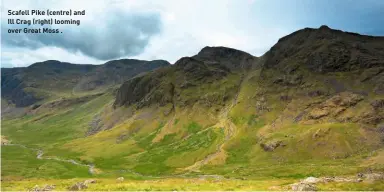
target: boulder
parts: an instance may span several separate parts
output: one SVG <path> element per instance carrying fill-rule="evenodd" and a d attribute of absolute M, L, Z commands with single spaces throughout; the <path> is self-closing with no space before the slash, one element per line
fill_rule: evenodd
<path fill-rule="evenodd" d="M 310 112 L 309 115 L 309 119 L 319 119 L 326 116 L 330 113 L 328 110 L 315 108 L 315 109 Z"/>
<path fill-rule="evenodd" d="M 369 104 L 371 104 L 371 105 L 374 109 L 375 110 L 381 109 L 384 108 L 384 99 L 378 99 L 380 100 L 375 100 Z"/>
<path fill-rule="evenodd" d="M 40 191 L 40 187 L 37 185 L 35 185 L 32 189 L 28 190 L 31 192 L 35 192 Z"/>
<path fill-rule="evenodd" d="M 88 179 L 90 180 L 85 180 L 84 183 L 86 185 L 96 183 L 96 180 L 92 179 Z"/>
<path fill-rule="evenodd" d="M 318 97 L 326 94 L 322 91 L 320 90 L 314 90 L 316 91 L 312 91 L 308 92 L 308 96 L 311 97 Z"/>
<path fill-rule="evenodd" d="M 75 183 L 75 184 L 68 188 L 68 190 L 73 191 L 77 191 L 82 190 L 87 188 L 87 185 L 85 183 L 81 182 L 79 182 Z"/>
<path fill-rule="evenodd" d="M 304 183 L 300 182 L 302 183 L 296 183 L 291 185 L 291 189 L 294 191 L 316 191 L 317 189 L 315 185 L 314 184 Z"/>
<path fill-rule="evenodd" d="M 40 191 L 51 191 L 55 189 L 55 185 L 44 185 L 44 187 L 40 187 L 37 185 L 36 185 L 30 190 L 29 191 L 37 192 Z"/>
<path fill-rule="evenodd" d="M 380 173 L 367 173 L 369 174 L 364 174 L 363 177 L 364 180 L 373 182 L 376 181 L 384 181 L 384 174 Z"/>
<path fill-rule="evenodd" d="M 55 185 L 45 185 L 42 189 L 42 191 L 51 191 L 55 189 Z"/>
<path fill-rule="evenodd" d="M 279 147 L 283 147 L 287 145 L 282 141 L 272 141 L 274 142 L 266 143 L 260 143 L 260 147 L 262 147 L 264 151 L 272 151 Z"/>
<path fill-rule="evenodd" d="M 322 180 L 318 178 L 313 177 L 309 177 L 305 179 L 301 182 L 306 183 L 313 183 L 311 184 L 321 182 Z"/>
<path fill-rule="evenodd" d="M 5 137 L 6 136 L 1 136 L 1 146 L 6 145 L 8 145 L 12 142 Z"/>
<path fill-rule="evenodd" d="M 118 182 L 123 182 L 124 181 L 124 177 L 120 177 L 118 178 L 117 179 Z"/>

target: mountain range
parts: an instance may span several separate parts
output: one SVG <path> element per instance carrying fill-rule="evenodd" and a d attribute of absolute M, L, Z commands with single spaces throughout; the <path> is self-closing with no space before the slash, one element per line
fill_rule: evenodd
<path fill-rule="evenodd" d="M 305 28 L 282 38 L 264 55 L 257 57 L 243 51 L 225 47 L 205 47 L 194 56 L 181 58 L 173 64 L 163 60 L 147 61 L 128 59 L 110 61 L 102 65 L 77 65 L 53 60 L 33 64 L 24 68 L 2 68 L 1 74 L 2 120 L 2 136 L 14 143 L 44 150 L 44 156 L 70 159 L 95 166 L 95 171 L 89 174 L 86 169 L 74 171 L 71 167 L 49 162 L 25 163 L 16 156 L 21 155 L 33 159 L 32 155 L 25 151 L 13 152 L 2 150 L 2 177 L 6 179 L 27 178 L 113 177 L 121 176 L 135 178 L 210 175 L 218 175 L 227 178 L 245 179 L 266 178 L 294 178 L 351 175 L 384 171 L 384 37 L 368 36 L 331 29 L 325 25 L 317 29 Z M 16 168 L 21 167 L 28 171 L 18 172 Z"/>

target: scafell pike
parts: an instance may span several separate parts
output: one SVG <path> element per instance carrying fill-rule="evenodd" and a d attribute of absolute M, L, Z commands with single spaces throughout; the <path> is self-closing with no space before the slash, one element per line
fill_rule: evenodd
<path fill-rule="evenodd" d="M 57 15 L 62 16 L 60 15 L 72 16 L 72 14 L 75 15 L 85 15 L 85 10 L 79 11 L 72 11 L 71 9 L 67 10 L 51 10 L 47 9 L 46 11 L 38 10 L 8 10 L 8 15 L 31 15 L 42 16 L 46 15 L 49 16 L 54 15 L 52 16 Z"/>

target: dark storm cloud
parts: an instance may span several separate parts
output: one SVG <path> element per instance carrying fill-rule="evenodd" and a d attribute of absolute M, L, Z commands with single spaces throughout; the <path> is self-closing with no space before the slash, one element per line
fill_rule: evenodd
<path fill-rule="evenodd" d="M 160 15 L 149 13 L 130 13 L 116 12 L 103 18 L 99 18 L 91 22 L 81 23 L 80 26 L 74 25 L 60 25 L 60 30 L 64 33 L 54 34 L 49 34 L 45 33 L 37 34 L 10 34 L 6 32 L 11 25 L 2 25 L 3 40 L 2 43 L 12 47 L 19 47 L 32 49 L 36 49 L 47 46 L 53 46 L 62 48 L 72 52 L 80 52 L 91 57 L 102 60 L 107 60 L 121 57 L 134 56 L 142 53 L 152 37 L 161 32 L 161 20 Z M 27 28 L 41 28 L 46 27 L 55 28 L 59 25 L 45 25 L 42 27 L 38 25 L 25 26 L 17 25 L 13 25 L 19 28 L 29 27 Z"/>

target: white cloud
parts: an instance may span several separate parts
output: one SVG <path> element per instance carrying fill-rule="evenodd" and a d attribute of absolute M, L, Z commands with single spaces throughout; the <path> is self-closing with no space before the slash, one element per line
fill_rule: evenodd
<path fill-rule="evenodd" d="M 164 59 L 173 63 L 181 57 L 195 55 L 199 50 L 205 46 L 226 46 L 246 51 L 254 55 L 261 55 L 271 47 L 282 35 L 286 35 L 288 31 L 277 28 L 272 28 L 259 21 L 264 18 L 256 17 L 250 8 L 250 4 L 257 6 L 258 1 L 241 0 L 237 1 L 225 0 L 212 0 L 208 1 L 202 0 L 187 1 L 179 0 L 164 0 L 160 1 L 140 0 L 86 0 L 80 1 L 76 0 L 56 1 L 24 1 L 21 3 L 16 0 L 3 0 L 5 9 L 11 7 L 14 9 L 22 9 L 36 7 L 55 9 L 67 9 L 80 10 L 85 9 L 87 15 L 81 18 L 82 22 L 87 23 L 93 22 L 94 29 L 96 29 L 105 22 L 111 22 L 105 20 L 105 13 L 113 14 L 115 10 L 121 10 L 127 13 L 131 12 L 146 13 L 158 13 L 162 21 L 162 30 L 160 34 L 152 37 L 142 53 L 129 57 L 149 60 L 154 59 Z M 30 65 L 32 62 L 52 59 L 78 63 L 85 63 L 81 61 L 100 63 L 104 61 L 87 56 L 82 55 L 78 52 L 71 52 L 58 48 L 49 54 L 43 54 L 43 47 L 37 50 L 21 49 L 14 53 L 6 52 L 3 61 L 9 61 L 11 65 L 20 66 Z M 128 42 L 120 41 L 121 45 Z M 121 21 L 123 27 L 126 21 Z M 116 35 L 112 38 L 122 38 Z M 142 34 L 138 37 L 143 37 L 146 35 Z"/>

